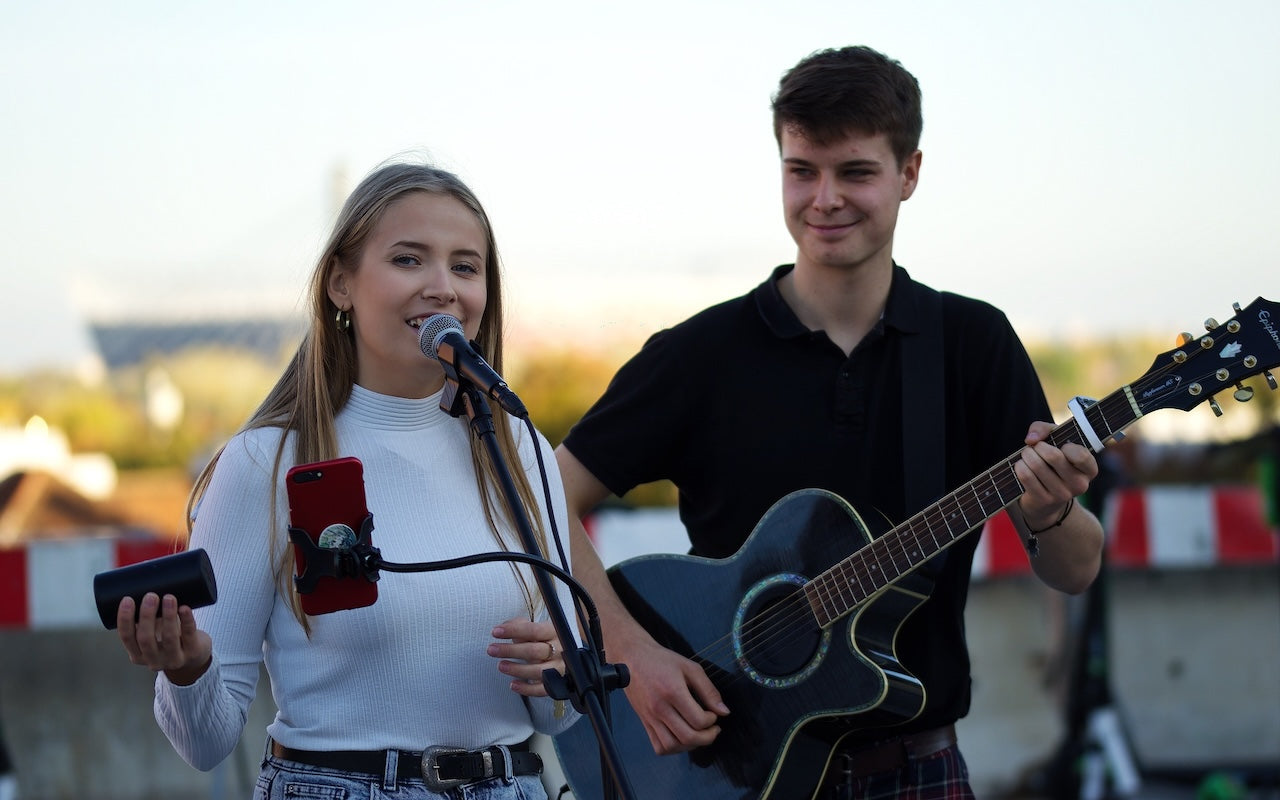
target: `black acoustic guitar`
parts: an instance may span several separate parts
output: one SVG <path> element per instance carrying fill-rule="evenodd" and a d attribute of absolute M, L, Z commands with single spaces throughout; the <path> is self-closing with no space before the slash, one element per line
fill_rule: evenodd
<path fill-rule="evenodd" d="M 927 598 L 928 584 L 917 568 L 1017 499 L 1024 492 L 1013 471 L 1020 455 L 1016 453 L 877 538 L 871 538 L 858 514 L 840 498 L 826 491 L 804 490 L 787 495 L 770 509 L 735 556 L 718 560 L 676 555 L 642 556 L 611 567 L 610 580 L 631 613 L 660 643 L 702 665 L 732 710 L 714 744 L 683 754 L 656 756 L 640 721 L 620 692 L 613 692 L 610 705 L 615 739 L 639 800 L 793 799 L 814 797 L 839 741 L 853 731 L 903 723 L 922 711 L 925 687 L 899 664 L 893 645 L 899 626 Z M 1207 334 L 1196 339 L 1185 333 L 1181 346 L 1159 355 L 1144 376 L 1096 402 L 1079 398 L 1071 402 L 1072 418 L 1054 429 L 1049 439 L 1058 447 L 1075 442 L 1098 452 L 1123 437 L 1123 430 L 1154 409 L 1177 408 L 1186 411 L 1208 400 L 1221 413 L 1212 396 L 1232 386 L 1237 400 L 1249 400 L 1254 390 L 1242 382 L 1263 373 L 1271 389 L 1277 385 L 1269 370 L 1280 364 L 1280 307 L 1259 297 L 1224 325 L 1206 321 Z M 576 800 L 592 800 L 604 796 L 597 744 L 591 725 L 579 723 L 554 740 Z"/>

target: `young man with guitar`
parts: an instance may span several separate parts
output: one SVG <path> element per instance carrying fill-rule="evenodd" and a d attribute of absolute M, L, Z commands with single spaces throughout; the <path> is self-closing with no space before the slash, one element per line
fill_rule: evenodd
<path fill-rule="evenodd" d="M 980 301 L 923 287 L 892 261 L 892 245 L 899 207 L 915 191 L 920 175 L 920 92 L 915 78 L 898 63 L 869 48 L 851 47 L 812 54 L 784 75 L 773 102 L 774 125 L 781 156 L 784 217 L 798 250 L 794 265 L 782 265 L 759 287 L 654 335 L 626 365 L 557 451 L 569 503 L 575 572 L 599 604 L 609 658 L 630 667 L 629 701 L 651 753 L 619 739 L 632 776 L 657 796 L 873 798 L 972 798 L 953 725 L 970 710 L 970 670 L 963 616 L 977 534 L 965 534 L 1005 507 L 1028 546 L 1033 570 L 1045 584 L 1068 593 L 1084 592 L 1098 572 L 1103 539 L 1099 521 L 1076 501 L 1098 471 L 1092 452 L 1079 444 L 1049 442 L 1052 417 L 1033 365 L 1002 311 Z M 649 592 L 606 574 L 579 521 L 602 499 L 660 478 L 674 481 L 694 557 Z M 938 508 L 922 556 L 910 542 L 818 593 L 809 578 L 1004 458 L 1008 479 L 990 474 L 961 493 L 958 503 L 979 506 L 975 517 Z M 650 596 L 689 592 L 689 624 L 722 612 L 714 595 L 727 592 L 725 659 L 719 660 L 671 619 L 645 622 Z M 778 575 L 754 584 L 738 572 L 744 560 L 782 561 L 795 557 L 804 567 L 764 566 Z M 864 602 L 823 610 L 824 601 L 869 584 Z M 663 783 L 658 766 L 670 763 L 705 783 Z M 808 692 L 810 708 L 772 701 Z M 860 522 L 849 526 L 842 501 L 857 509 Z M 747 554 L 756 539 L 778 541 Z M 853 624 L 833 623 L 853 607 Z"/>

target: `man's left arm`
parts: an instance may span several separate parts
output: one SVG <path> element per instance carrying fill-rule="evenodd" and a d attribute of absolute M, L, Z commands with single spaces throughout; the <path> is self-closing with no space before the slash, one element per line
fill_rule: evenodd
<path fill-rule="evenodd" d="M 1046 585 L 1069 594 L 1081 594 L 1097 576 L 1100 569 L 1104 537 L 1099 520 L 1076 499 L 1086 491 L 1098 472 L 1097 460 L 1086 447 L 1072 443 L 1059 448 L 1046 440 L 1054 425 L 1047 422 L 1035 422 L 1029 428 L 1021 458 L 1015 465 L 1015 473 L 1025 492 L 1010 508 L 1010 516 L 1022 540 L 1027 544 L 1033 571 Z"/>

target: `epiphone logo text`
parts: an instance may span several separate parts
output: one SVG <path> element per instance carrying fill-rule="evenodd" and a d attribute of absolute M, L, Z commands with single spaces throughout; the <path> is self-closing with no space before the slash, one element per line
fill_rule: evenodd
<path fill-rule="evenodd" d="M 1178 381 L 1178 378 L 1171 376 L 1161 384 L 1151 387 L 1141 393 L 1142 399 L 1148 399 L 1166 393 L 1175 387 Z"/>
<path fill-rule="evenodd" d="M 1272 313 L 1268 310 L 1263 310 L 1259 312 L 1258 318 L 1263 328 L 1275 342 L 1278 348 L 1280 348 L 1280 334 L 1272 320 Z"/>

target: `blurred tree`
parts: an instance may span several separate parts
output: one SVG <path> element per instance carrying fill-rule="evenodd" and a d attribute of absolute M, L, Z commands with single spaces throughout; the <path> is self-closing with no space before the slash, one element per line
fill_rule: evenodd
<path fill-rule="evenodd" d="M 199 466 L 210 453 L 238 429 L 266 395 L 282 369 L 291 349 L 273 360 L 253 351 L 204 346 L 149 359 L 144 363 L 112 372 L 103 383 L 87 384 L 69 375 L 41 371 L 0 380 L 0 424 L 19 426 L 35 414 L 65 433 L 75 452 L 107 452 L 122 470 L 145 468 L 177 468 L 188 471 Z M 633 349 L 550 350 L 514 345 L 510 348 L 506 376 L 529 408 L 531 417 L 553 445 L 561 442 L 571 427 L 602 393 L 616 370 Z M 1149 337 L 1127 337 L 1110 340 L 1028 342 L 1028 351 L 1039 372 L 1054 415 L 1065 417 L 1067 400 L 1078 394 L 1098 398 L 1140 378 L 1172 344 Z M 1276 423 L 1280 399 L 1260 377 L 1250 381 L 1256 396 L 1247 406 L 1260 431 Z M 666 482 L 639 487 L 621 501 L 633 505 L 673 505 L 677 499 L 673 486 Z M 154 413 L 148 418 L 148 375 L 152 376 L 153 393 L 157 371 L 163 372 L 163 385 L 178 396 L 170 398 L 168 422 L 158 424 Z"/>
<path fill-rule="evenodd" d="M 621 362 L 602 354 L 560 350 L 545 351 L 514 358 L 511 374 L 505 376 L 529 409 L 531 418 L 553 446 L 561 442 L 572 426 L 601 394 Z"/>
<path fill-rule="evenodd" d="M 595 352 L 562 350 L 549 351 L 513 358 L 514 365 L 508 380 L 529 409 L 531 418 L 553 446 L 560 443 L 573 425 L 600 396 L 625 357 Z M 620 502 L 635 506 L 667 506 L 676 504 L 675 487 L 666 481 L 637 487 Z"/>
<path fill-rule="evenodd" d="M 19 425 L 34 414 L 43 417 L 50 426 L 63 430 L 74 452 L 106 452 L 122 470 L 149 467 L 190 467 L 190 461 L 217 446 L 241 425 L 273 384 L 280 366 L 266 364 L 260 356 L 238 351 L 204 348 L 185 351 L 114 372 L 101 384 L 87 385 L 69 375 L 38 372 L 0 384 L 0 423 Z M 180 415 L 162 425 L 147 416 L 147 374 L 161 368 L 180 398 Z"/>
<path fill-rule="evenodd" d="M 269 363 L 261 357 L 242 351 L 223 348 L 203 347 L 185 351 L 166 365 L 173 383 L 183 395 L 185 405 L 182 436 L 186 443 L 185 459 L 211 452 L 237 431 L 263 400 L 283 370 L 284 363 Z"/>

